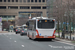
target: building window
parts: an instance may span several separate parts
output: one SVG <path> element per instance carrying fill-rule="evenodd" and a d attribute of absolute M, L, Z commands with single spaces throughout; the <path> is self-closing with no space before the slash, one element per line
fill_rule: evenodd
<path fill-rule="evenodd" d="M 1 0 L 0 0 L 1 3 L 3 1 Z"/>
<path fill-rule="evenodd" d="M 38 1 L 41 2 L 41 0 Z"/>
<path fill-rule="evenodd" d="M 0 6 L 0 9 L 6 9 L 6 6 Z"/>
<path fill-rule="evenodd" d="M 26 0 L 23 0 L 23 2 L 26 2 Z"/>
<path fill-rule="evenodd" d="M 42 2 L 45 2 L 45 0 L 42 0 Z"/>
<path fill-rule="evenodd" d="M 30 2 L 30 0 L 27 1 Z"/>
<path fill-rule="evenodd" d="M 37 0 L 34 1 L 37 2 Z"/>
<path fill-rule="evenodd" d="M 41 9 L 41 6 L 32 6 L 31 9 Z"/>
<path fill-rule="evenodd" d="M 3 1 L 6 2 L 6 0 Z"/>
<path fill-rule="evenodd" d="M 33 2 L 33 0 L 30 1 Z"/>
<path fill-rule="evenodd" d="M 18 6 L 8 6 L 8 9 L 18 9 Z"/>
<path fill-rule="evenodd" d="M 42 7 L 42 9 L 46 9 L 46 7 Z"/>
<path fill-rule="evenodd" d="M 7 1 L 10 2 L 10 0 Z"/>
<path fill-rule="evenodd" d="M 20 6 L 20 9 L 30 9 L 30 7 L 28 6 Z"/>
<path fill-rule="evenodd" d="M 14 0 L 11 1 L 14 2 Z"/>
<path fill-rule="evenodd" d="M 22 0 L 19 1 L 22 2 Z"/>
<path fill-rule="evenodd" d="M 15 1 L 18 2 L 18 0 Z"/>

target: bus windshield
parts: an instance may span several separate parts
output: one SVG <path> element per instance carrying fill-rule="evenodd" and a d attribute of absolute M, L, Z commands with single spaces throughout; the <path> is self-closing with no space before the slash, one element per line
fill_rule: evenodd
<path fill-rule="evenodd" d="M 51 29 L 54 28 L 54 21 L 52 20 L 38 20 L 37 24 L 38 28 L 50 29 L 51 27 Z"/>

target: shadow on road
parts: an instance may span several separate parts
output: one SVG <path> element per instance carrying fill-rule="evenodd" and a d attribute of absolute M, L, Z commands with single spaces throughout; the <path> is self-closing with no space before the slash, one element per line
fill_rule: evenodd
<path fill-rule="evenodd" d="M 56 42 L 54 40 L 48 39 L 37 39 L 33 41 L 44 42 Z"/>

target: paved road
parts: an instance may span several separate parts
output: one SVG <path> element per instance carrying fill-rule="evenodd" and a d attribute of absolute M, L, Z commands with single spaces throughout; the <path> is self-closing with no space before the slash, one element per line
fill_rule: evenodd
<path fill-rule="evenodd" d="M 68 43 L 68 40 L 67 42 L 63 42 L 54 40 L 53 41 L 45 40 L 36 40 L 38 41 L 29 40 L 27 36 L 20 36 L 19 34 L 11 33 L 0 33 L 0 50 L 75 50 L 75 45 Z"/>

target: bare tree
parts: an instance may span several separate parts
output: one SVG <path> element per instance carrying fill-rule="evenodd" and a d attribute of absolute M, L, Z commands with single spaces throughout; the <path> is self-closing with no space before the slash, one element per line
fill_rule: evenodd
<path fill-rule="evenodd" d="M 74 11 L 75 5 L 74 7 L 75 3 L 74 5 L 75 1 L 75 0 L 48 0 L 47 6 L 48 8 L 47 7 L 48 15 L 50 18 L 54 18 L 55 15 L 55 18 L 58 23 L 57 27 L 58 28 L 58 32 L 59 34 L 59 30 L 60 26 L 59 28 L 60 24 L 59 23 L 61 23 L 61 27 L 62 29 L 60 30 L 64 29 L 69 31 L 67 32 L 72 31 L 71 28 L 72 27 L 73 27 L 73 32 L 74 34 L 74 23 L 75 25 L 74 21 L 75 17 L 74 19 L 75 14 L 74 16 Z M 70 34 L 70 40 L 71 38 L 71 32 Z M 73 24 L 72 23 L 73 26 L 71 26 L 71 24 L 72 22 Z M 49 4 L 49 2 L 50 2 L 50 3 Z M 71 14 L 72 14 L 72 15 L 71 16 Z M 72 19 L 73 19 L 73 20 L 72 21 Z M 63 23 L 64 23 L 64 24 L 63 25 Z M 69 23 L 69 24 L 68 25 L 68 23 Z M 63 26 L 63 27 L 62 28 L 62 26 Z M 65 32 L 66 34 L 66 31 Z"/>

